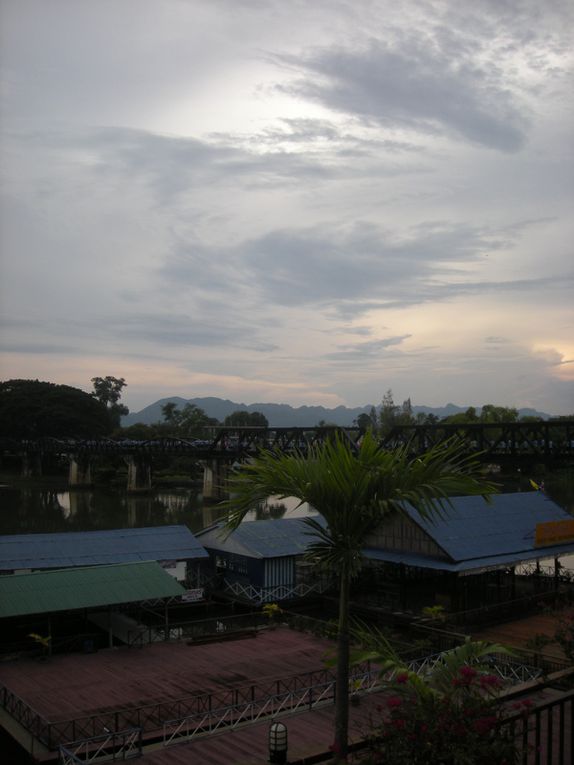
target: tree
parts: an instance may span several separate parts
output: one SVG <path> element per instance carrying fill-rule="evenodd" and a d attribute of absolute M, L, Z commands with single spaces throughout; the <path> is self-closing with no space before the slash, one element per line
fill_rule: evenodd
<path fill-rule="evenodd" d="M 129 414 L 129 409 L 124 405 L 118 403 L 122 393 L 122 389 L 128 385 L 124 378 L 116 378 L 112 376 L 106 376 L 105 378 L 99 377 L 90 378 L 94 389 L 92 395 L 107 408 L 114 426 L 120 427 L 121 417 Z"/>
<path fill-rule="evenodd" d="M 406 426 L 415 424 L 415 419 L 410 398 L 406 399 L 400 407 L 394 403 L 393 392 L 389 388 L 383 398 L 379 414 L 380 426 L 382 435 L 386 435 L 391 431 L 394 426 Z"/>
<path fill-rule="evenodd" d="M 450 507 L 450 496 L 458 494 L 476 494 L 486 497 L 494 491 L 494 486 L 481 481 L 478 463 L 463 456 L 461 446 L 452 442 L 442 442 L 419 458 L 410 458 L 405 447 L 391 452 L 380 450 L 373 435 L 368 432 L 357 450 L 338 434 L 309 450 L 306 455 L 264 451 L 249 464 L 243 466 L 231 479 L 229 489 L 232 497 L 225 505 L 229 512 L 228 529 L 235 530 L 248 511 L 272 495 L 280 498 L 295 497 L 316 509 L 326 521 L 325 528 L 312 517 L 304 519 L 315 539 L 308 549 L 309 558 L 339 576 L 339 608 L 337 646 L 337 689 L 347 689 L 349 676 L 349 606 L 350 586 L 363 564 L 362 550 L 365 542 L 385 517 L 392 513 L 404 513 L 403 504 L 409 502 L 425 519 Z M 334 747 L 338 758 L 345 759 L 348 742 L 348 694 L 337 692 Z"/>
<path fill-rule="evenodd" d="M 174 402 L 168 402 L 162 406 L 162 413 L 165 421 L 171 428 L 172 433 L 184 437 L 200 435 L 202 430 L 206 427 L 217 424 L 217 420 L 208 416 L 203 409 L 194 404 L 188 403 L 180 411 Z"/>
<path fill-rule="evenodd" d="M 395 424 L 399 408 L 394 402 L 392 389 L 388 389 L 383 398 L 379 415 L 381 432 L 384 435 L 388 434 Z"/>
<path fill-rule="evenodd" d="M 415 424 L 420 426 L 425 425 L 433 425 L 439 422 L 439 417 L 433 413 L 428 413 L 418 412 L 415 417 Z"/>
<path fill-rule="evenodd" d="M 456 414 L 448 416 L 442 419 L 442 422 L 448 424 L 464 424 L 479 423 L 479 418 L 474 407 L 468 407 L 464 412 L 460 412 Z"/>
<path fill-rule="evenodd" d="M 268 427 L 268 419 L 259 411 L 251 412 L 244 410 L 239 410 L 234 412 L 226 417 L 223 424 L 226 426 L 237 427 Z"/>
<path fill-rule="evenodd" d="M 365 432 L 373 428 L 373 423 L 369 414 L 365 413 L 360 413 L 356 419 L 356 424 L 360 431 Z"/>
<path fill-rule="evenodd" d="M 80 438 L 97 437 L 112 432 L 113 422 L 105 405 L 86 392 L 74 387 L 36 380 L 9 380 L 0 383 L 0 432 L 7 437 L 33 439 L 45 437 L 66 438 Z"/>
<path fill-rule="evenodd" d="M 503 407 L 490 404 L 487 404 L 482 407 L 479 420 L 484 423 L 495 423 L 514 422 L 518 421 L 518 412 L 516 408 Z"/>

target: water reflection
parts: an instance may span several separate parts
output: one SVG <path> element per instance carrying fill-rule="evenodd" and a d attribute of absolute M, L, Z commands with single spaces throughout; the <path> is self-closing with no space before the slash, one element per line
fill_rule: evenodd
<path fill-rule="evenodd" d="M 213 524 L 225 516 L 220 504 L 204 504 L 202 496 L 196 489 L 187 487 L 162 488 L 149 495 L 130 495 L 120 489 L 106 488 L 82 489 L 74 490 L 62 485 L 36 483 L 32 485 L 20 481 L 6 482 L 0 486 L 0 534 L 59 532 L 183 524 L 195 532 Z M 247 514 L 245 521 L 294 517 L 301 517 L 312 513 L 307 504 L 301 505 L 295 498 L 281 499 L 270 497 L 267 501 Z"/>

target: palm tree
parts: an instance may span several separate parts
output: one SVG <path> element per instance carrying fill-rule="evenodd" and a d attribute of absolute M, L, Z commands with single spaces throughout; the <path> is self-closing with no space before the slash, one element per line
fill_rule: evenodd
<path fill-rule="evenodd" d="M 363 565 L 362 551 L 365 541 L 385 517 L 394 512 L 404 512 L 404 503 L 410 503 L 424 519 L 444 513 L 451 504 L 449 497 L 464 494 L 488 496 L 495 488 L 481 479 L 476 461 L 463 455 L 462 446 L 452 442 L 438 444 L 421 457 L 411 457 L 406 448 L 383 452 L 371 434 L 367 433 L 358 449 L 341 435 L 335 435 L 306 453 L 285 454 L 274 451 L 261 452 L 250 464 L 244 465 L 231 479 L 228 487 L 232 498 L 224 504 L 229 512 L 227 526 L 230 531 L 236 528 L 249 510 L 273 494 L 281 498 L 294 497 L 318 510 L 326 522 L 324 526 L 311 517 L 304 519 L 314 539 L 306 555 L 339 576 L 339 606 L 337 648 L 337 683 L 334 750 L 337 761 L 345 761 L 348 747 L 349 617 L 350 584 Z"/>

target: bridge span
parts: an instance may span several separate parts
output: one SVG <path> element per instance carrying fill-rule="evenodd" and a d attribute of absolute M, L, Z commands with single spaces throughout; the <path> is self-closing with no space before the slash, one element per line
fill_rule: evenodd
<path fill-rule="evenodd" d="M 296 452 L 305 453 L 337 432 L 348 441 L 352 448 L 357 448 L 364 433 L 359 428 L 325 427 L 219 427 L 208 427 L 197 436 L 185 438 L 170 436 L 145 440 L 100 438 L 86 439 L 55 438 L 25 439 L 0 438 L 0 453 L 18 455 L 22 458 L 24 473 L 30 475 L 40 473 L 42 455 L 53 454 L 69 457 L 70 462 L 69 485 L 90 485 L 92 464 L 97 457 L 118 455 L 128 464 L 128 491 L 150 490 L 153 458 L 163 455 L 187 455 L 204 467 L 204 497 L 219 498 L 226 473 L 231 465 L 254 456 L 263 449 L 275 449 L 285 453 Z M 392 449 L 405 446 L 414 455 L 422 453 L 434 445 L 451 438 L 458 438 L 477 459 L 505 467 L 532 467 L 537 464 L 556 466 L 574 464 L 574 419 L 534 422 L 447 424 L 397 426 L 378 439 L 382 449 Z"/>

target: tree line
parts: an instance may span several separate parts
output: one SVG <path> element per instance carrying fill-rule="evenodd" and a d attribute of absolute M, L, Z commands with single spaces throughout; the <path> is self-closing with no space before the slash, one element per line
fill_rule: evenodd
<path fill-rule="evenodd" d="M 170 436 L 186 438 L 201 436 L 206 427 L 223 424 L 232 427 L 268 427 L 268 421 L 261 412 L 237 411 L 226 417 L 223 423 L 207 415 L 203 409 L 188 403 L 181 409 L 171 401 L 162 407 L 163 421 L 150 425 L 140 423 L 125 428 L 121 427 L 121 418 L 129 413 L 129 409 L 120 402 L 123 390 L 127 385 L 125 379 L 112 376 L 91 378 L 93 389 L 91 394 L 75 387 L 36 380 L 25 380 L 17 379 L 0 382 L 0 436 L 19 439 L 58 438 L 96 438 L 106 436 L 137 439 L 147 439 Z"/>
<path fill-rule="evenodd" d="M 388 389 L 383 398 L 379 408 L 371 407 L 370 413 L 363 413 L 356 419 L 355 423 L 360 430 L 384 436 L 397 426 L 416 426 L 442 424 L 487 424 L 542 421 L 542 418 L 529 415 L 520 416 L 518 409 L 514 407 L 507 407 L 490 404 L 483 405 L 480 409 L 470 406 L 465 411 L 441 418 L 432 413 L 414 413 L 410 397 L 400 405 L 395 404 L 392 390 Z M 555 419 L 572 419 L 574 415 L 565 418 Z"/>
<path fill-rule="evenodd" d="M 268 427 L 268 420 L 262 412 L 235 411 L 221 422 L 211 417 L 198 406 L 188 403 L 181 408 L 172 401 L 162 406 L 162 420 L 151 425 L 140 423 L 121 428 L 121 418 L 130 412 L 120 400 L 127 383 L 123 377 L 106 376 L 91 378 L 93 390 L 89 393 L 74 387 L 36 380 L 11 380 L 0 382 L 0 436 L 15 438 L 33 439 L 45 437 L 68 438 L 90 438 L 108 436 L 141 440 L 171 436 L 185 438 L 200 438 L 207 427 L 221 425 L 231 427 Z M 382 399 L 381 404 L 358 416 L 354 424 L 361 431 L 383 436 L 396 426 L 430 425 L 440 423 L 464 424 L 471 423 L 498 423 L 524 421 L 535 421 L 540 418 L 520 415 L 516 408 L 486 404 L 479 410 L 470 406 L 466 411 L 442 418 L 430 413 L 414 413 L 410 397 L 400 405 L 395 403 L 392 390 L 388 389 Z M 328 426 L 333 424 L 321 421 L 314 426 Z"/>

